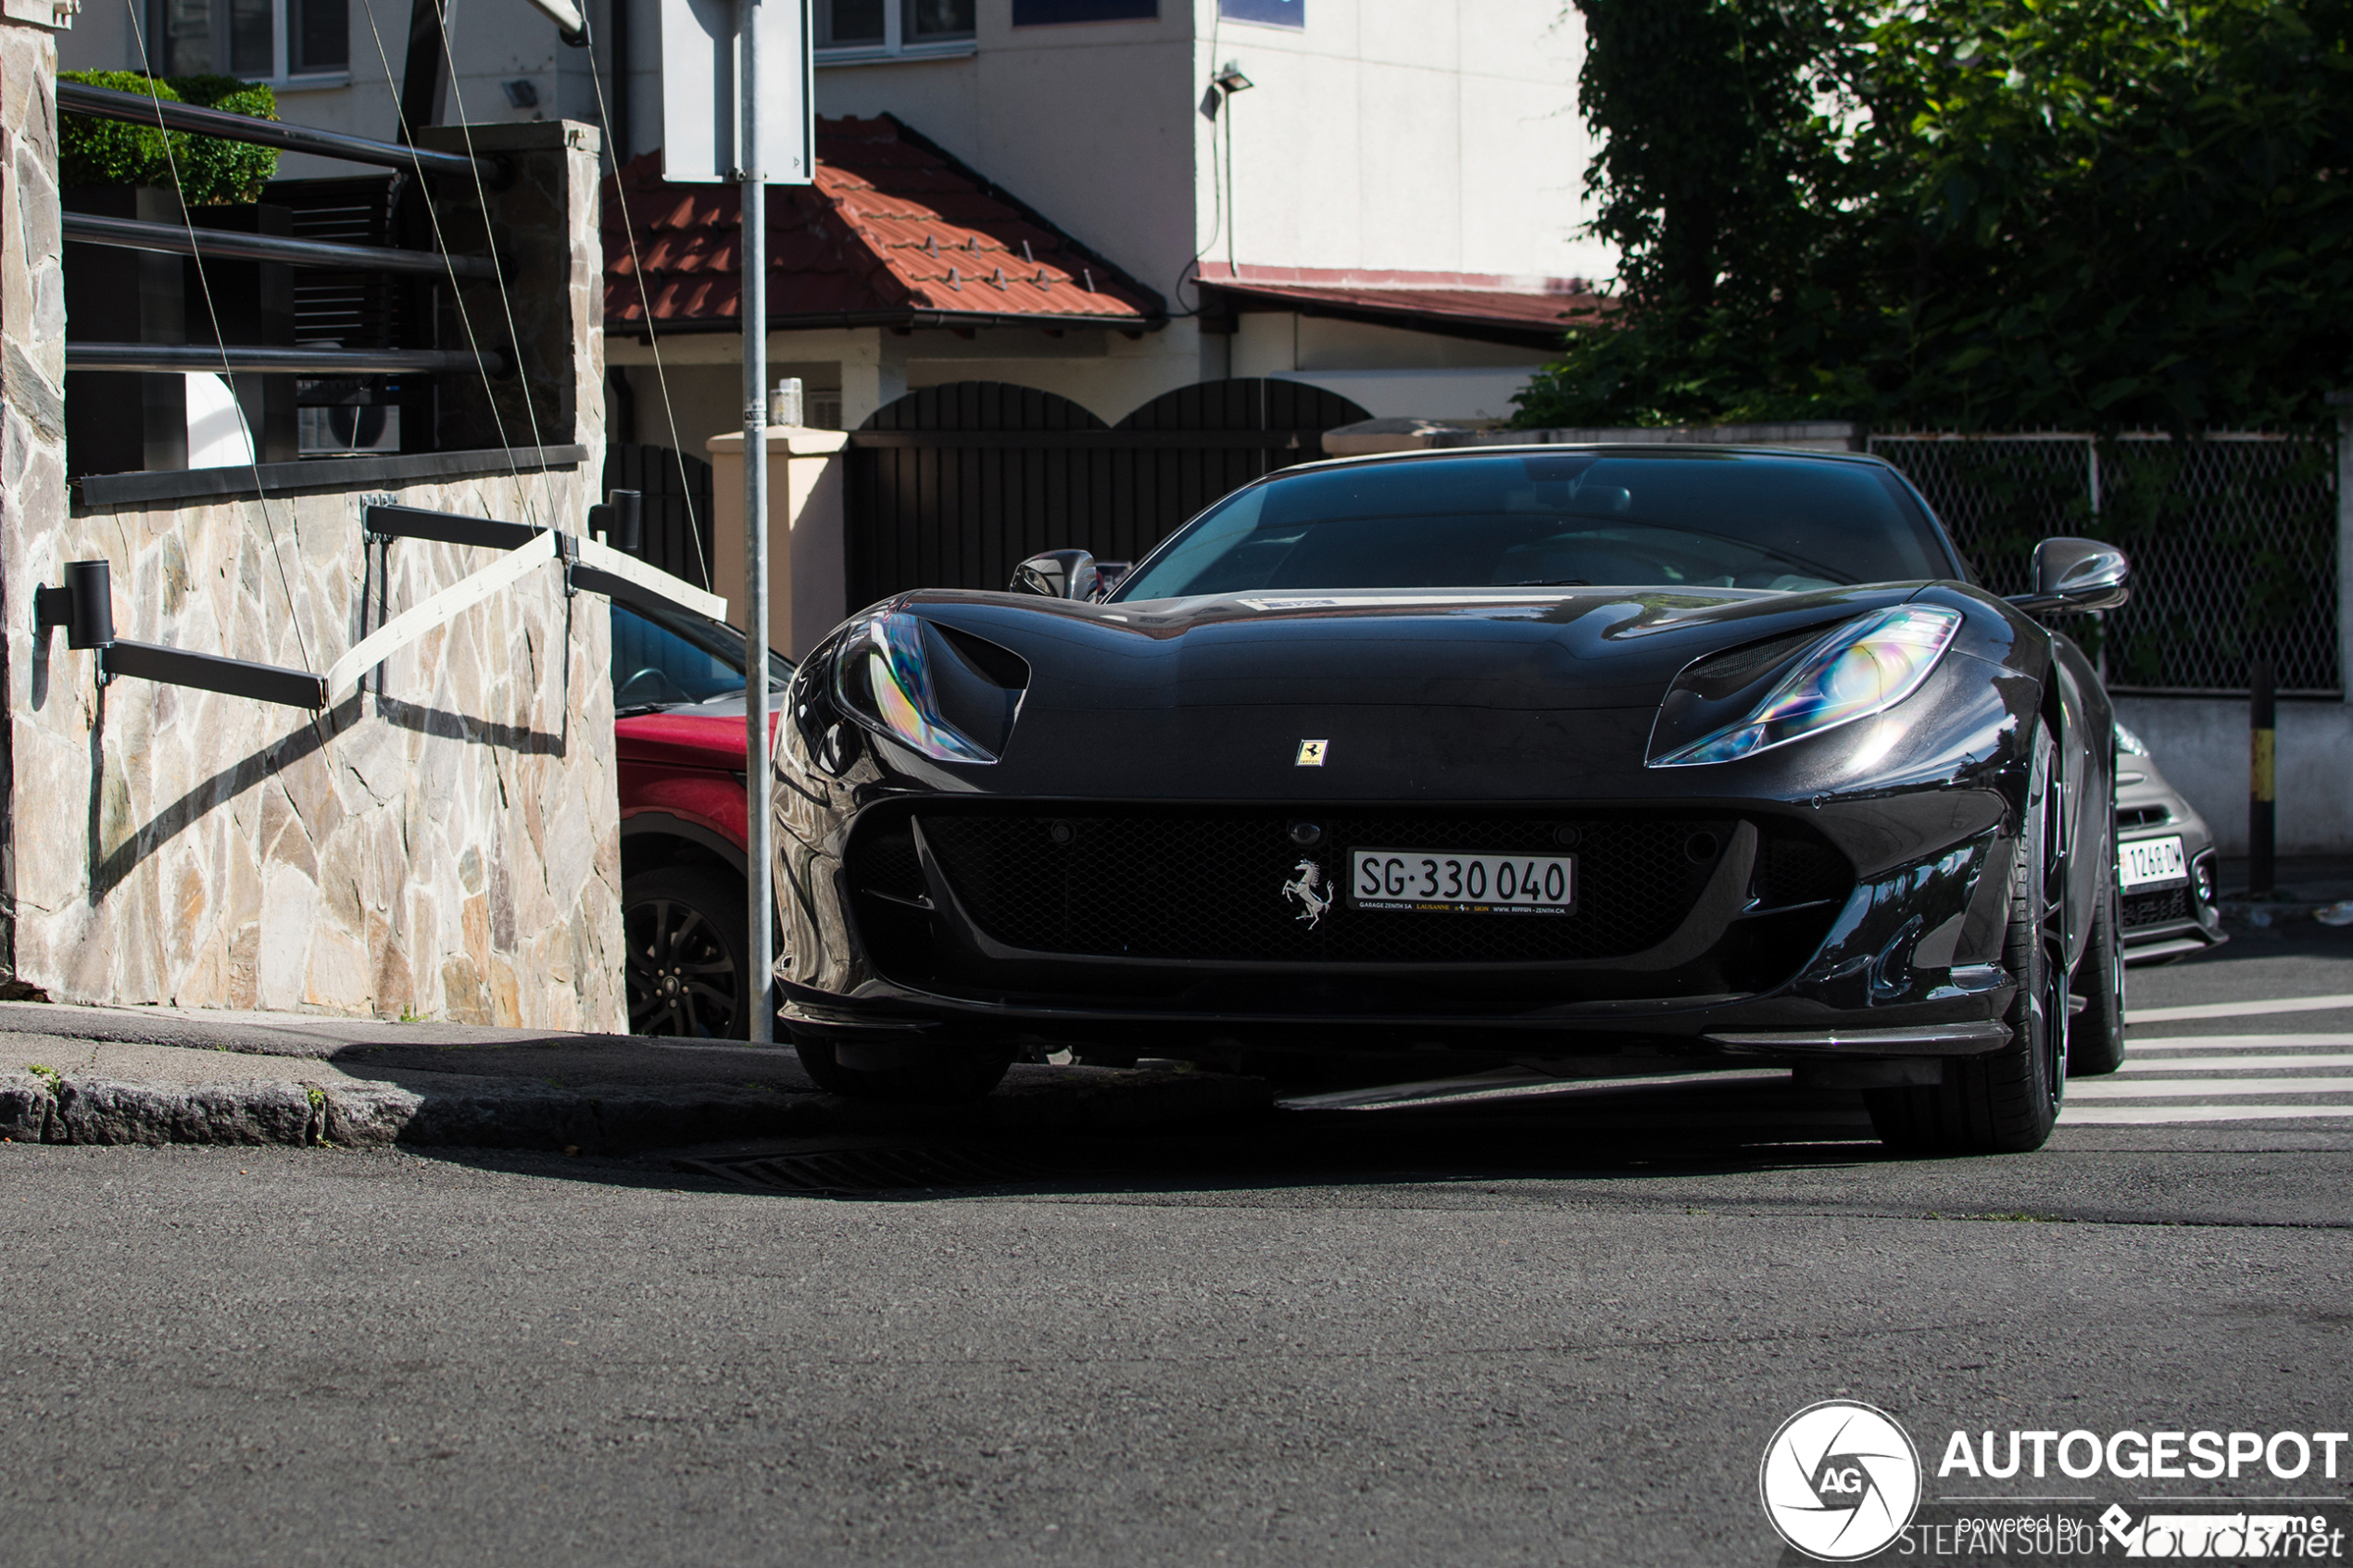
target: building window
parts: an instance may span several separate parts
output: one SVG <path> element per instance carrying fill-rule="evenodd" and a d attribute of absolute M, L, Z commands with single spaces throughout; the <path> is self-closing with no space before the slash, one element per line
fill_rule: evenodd
<path fill-rule="evenodd" d="M 1304 0 L 1219 0 L 1219 15 L 1224 19 L 1300 29 L 1304 27 Z"/>
<path fill-rule="evenodd" d="M 817 32 L 815 47 L 822 61 L 846 63 L 886 57 L 932 57 L 970 53 L 974 49 L 975 0 L 816 0 L 814 9 Z"/>
<path fill-rule="evenodd" d="M 284 82 L 289 79 L 346 72 L 349 64 L 347 0 L 158 0 L 155 27 L 164 75 L 225 74 L 256 81 Z"/>
<path fill-rule="evenodd" d="M 1117 20 L 1157 19 L 1157 0 L 1013 0 L 1013 25 L 1017 27 Z"/>

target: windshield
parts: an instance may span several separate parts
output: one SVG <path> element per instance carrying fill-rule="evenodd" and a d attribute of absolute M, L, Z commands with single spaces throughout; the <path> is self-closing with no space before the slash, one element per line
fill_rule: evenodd
<path fill-rule="evenodd" d="M 1877 465 L 1726 451 L 1661 456 L 1573 452 L 1474 456 L 1298 472 L 1240 491 L 1180 532 L 1119 587 L 1117 601 L 1277 590 L 1541 585 L 1726 587 L 1799 591 L 1851 583 L 1947 578 L 1959 572 L 1933 522 L 1894 474 Z"/>
<path fill-rule="evenodd" d="M 614 603 L 611 607 L 612 671 L 617 713 L 701 702 L 742 692 L 745 686 L 746 639 L 736 628 L 685 611 Z M 772 689 L 785 685 L 793 668 L 789 660 L 770 650 L 768 681 Z"/>

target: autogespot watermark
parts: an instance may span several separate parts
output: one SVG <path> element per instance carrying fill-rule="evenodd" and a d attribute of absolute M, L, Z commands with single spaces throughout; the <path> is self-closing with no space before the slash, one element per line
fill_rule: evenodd
<path fill-rule="evenodd" d="M 2353 1436 L 2345 1432 L 2182 1429 L 1952 1431 L 1931 1474 L 1905 1429 L 1888 1413 L 1856 1400 L 1834 1399 L 1809 1406 L 1787 1419 L 1768 1442 L 1759 1471 L 1760 1498 L 1772 1528 L 1796 1551 L 1821 1562 L 1845 1562 L 1874 1559 L 1956 1563 L 2045 1558 L 2344 1561 L 2348 1499 L 2340 1474 L 2353 1466 Z M 2116 1483 L 2136 1484 L 2121 1499 Z"/>
<path fill-rule="evenodd" d="M 1869 1405 L 1831 1399 L 1806 1408 L 1786 1421 L 1768 1443 L 1760 1468 L 1759 1489 L 1768 1516 L 1785 1541 L 1805 1554 L 1825 1562 L 1852 1562 L 1876 1555 L 1894 1542 L 1911 1523 L 1920 1499 L 1921 1465 L 1910 1438 L 1893 1419 Z"/>

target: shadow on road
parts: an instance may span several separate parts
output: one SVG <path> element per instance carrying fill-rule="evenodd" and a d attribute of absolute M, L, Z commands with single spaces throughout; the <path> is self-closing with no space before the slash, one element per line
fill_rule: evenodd
<path fill-rule="evenodd" d="M 416 1148 L 417 1154 L 592 1181 L 854 1198 L 931 1199 L 974 1196 L 1239 1190 L 1343 1185 L 1451 1185 L 1490 1180 L 1579 1180 L 1594 1176 L 1720 1174 L 1743 1171 L 1880 1163 L 1891 1158 L 1875 1139 L 1856 1093 L 1798 1089 L 1785 1073 L 1627 1087 L 1585 1084 L 1531 1086 L 1516 1097 L 1351 1109 L 1285 1109 L 1195 1126 L 1107 1135 L 987 1135 L 934 1117 L 852 1135 L 779 1138 L 654 1151 L 616 1160 L 565 1160 L 522 1152 Z"/>

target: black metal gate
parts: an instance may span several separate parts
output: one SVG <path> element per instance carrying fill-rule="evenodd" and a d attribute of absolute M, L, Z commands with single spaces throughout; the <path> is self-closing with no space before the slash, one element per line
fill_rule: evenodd
<path fill-rule="evenodd" d="M 1322 433 L 1368 417 L 1349 399 L 1285 380 L 1236 379 L 1185 387 L 1158 397 L 1113 428 L 1068 398 L 1003 383 L 958 383 L 912 393 L 877 411 L 850 439 L 846 493 L 847 611 L 914 587 L 1002 588 L 1018 561 L 1043 550 L 1071 546 L 1109 560 L 1134 560 L 1211 502 L 1272 470 L 1323 457 Z"/>
<path fill-rule="evenodd" d="M 643 558 L 649 564 L 708 590 L 712 587 L 711 560 L 713 539 L 711 464 L 700 458 L 659 445 L 612 442 L 608 446 L 600 495 L 616 489 L 635 490 L 643 494 Z"/>

